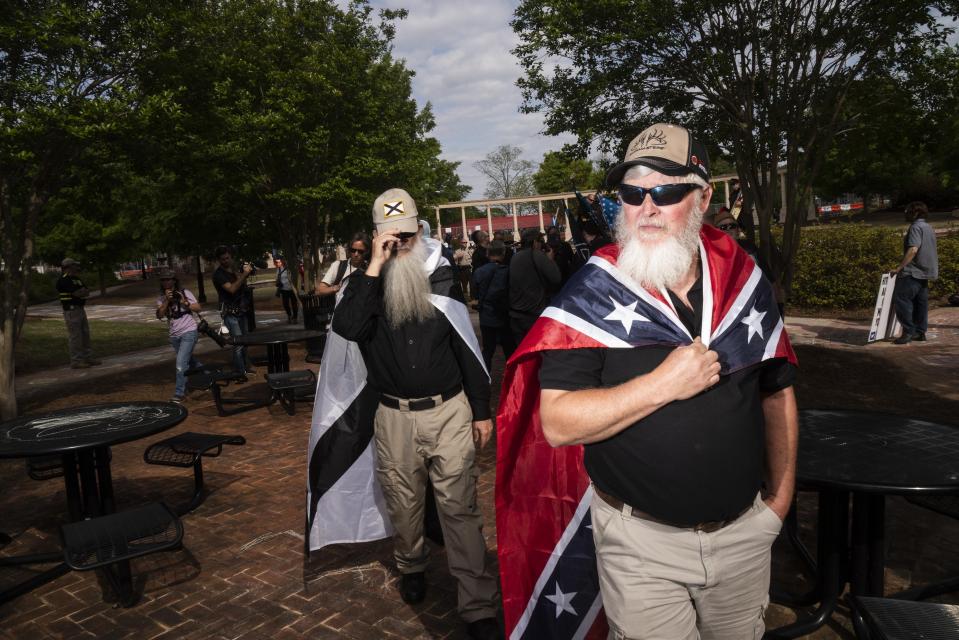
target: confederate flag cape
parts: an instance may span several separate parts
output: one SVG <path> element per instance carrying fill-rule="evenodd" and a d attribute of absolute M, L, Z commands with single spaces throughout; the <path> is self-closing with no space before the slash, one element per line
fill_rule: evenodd
<path fill-rule="evenodd" d="M 513 640 L 527 639 L 605 637 L 605 617 L 600 614 L 602 609 L 589 512 L 593 491 L 583 465 L 583 446 L 550 447 L 539 424 L 539 369 L 543 350 L 587 348 L 631 348 L 652 345 L 686 345 L 694 340 L 678 317 L 666 292 L 645 290 L 617 268 L 618 246 L 610 245 L 600 250 L 577 272 L 551 306 L 545 309 L 508 363 L 504 376 L 497 420 L 496 514 L 499 561 L 507 636 Z M 752 259 L 734 241 L 718 230 L 704 226 L 700 234 L 703 293 L 701 341 L 720 356 L 722 376 L 771 358 L 784 358 L 797 363 L 778 312 L 772 288 Z"/>
<path fill-rule="evenodd" d="M 331 328 L 328 334 L 317 383 L 307 461 L 306 547 L 308 551 L 319 549 L 329 544 L 363 542 L 385 538 L 393 533 L 382 493 L 374 472 L 376 464 L 373 438 L 375 413 L 379 403 L 380 394 L 366 384 L 367 370 L 359 346 L 334 332 Z M 424 266 L 432 284 L 431 302 L 445 316 L 485 370 L 477 339 L 458 285 L 448 261 L 441 256 L 442 246 L 437 240 L 422 238 L 429 253 Z"/>

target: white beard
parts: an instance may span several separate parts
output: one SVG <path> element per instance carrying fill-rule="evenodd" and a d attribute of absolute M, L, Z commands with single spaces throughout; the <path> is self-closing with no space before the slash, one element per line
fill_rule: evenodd
<path fill-rule="evenodd" d="M 635 226 L 628 223 L 625 215 L 620 215 L 617 220 L 615 232 L 620 251 L 617 264 L 621 270 L 645 288 L 658 290 L 669 289 L 678 284 L 685 278 L 698 252 L 699 240 L 699 233 L 702 223 L 703 214 L 694 207 L 690 212 L 685 227 L 654 243 L 644 242 L 642 234 Z M 647 220 L 644 224 L 657 224 Z"/>
<path fill-rule="evenodd" d="M 431 289 L 428 276 L 424 266 L 428 254 L 424 243 L 417 240 L 408 252 L 398 254 L 384 264 L 384 305 L 387 319 L 394 329 L 408 323 L 417 323 L 431 318 L 436 310 L 430 300 Z"/>

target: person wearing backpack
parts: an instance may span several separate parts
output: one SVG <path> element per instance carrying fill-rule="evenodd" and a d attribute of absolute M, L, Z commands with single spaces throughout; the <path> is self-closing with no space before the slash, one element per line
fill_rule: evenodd
<path fill-rule="evenodd" d="M 344 280 L 350 277 L 355 272 L 363 267 L 370 254 L 371 242 L 369 236 L 363 232 L 356 232 L 350 242 L 347 258 L 343 260 L 337 260 L 330 267 L 316 288 L 316 295 L 321 297 L 334 296 L 344 284 Z M 331 297 L 329 306 L 332 308 L 335 298 Z"/>
<path fill-rule="evenodd" d="M 498 344 L 502 347 L 504 358 L 508 360 L 515 349 L 516 344 L 510 329 L 509 306 L 509 266 L 504 263 L 506 250 L 504 243 L 498 240 L 493 240 L 488 247 L 488 257 L 490 261 L 479 268 L 473 276 L 472 289 L 478 301 L 479 318 L 482 341 L 482 354 L 487 370 L 490 370 L 492 357 Z"/>

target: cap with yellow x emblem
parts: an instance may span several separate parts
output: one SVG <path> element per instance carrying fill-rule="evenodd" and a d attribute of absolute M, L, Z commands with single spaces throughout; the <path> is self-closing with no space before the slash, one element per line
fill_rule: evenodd
<path fill-rule="evenodd" d="M 397 228 L 400 233 L 407 232 L 418 232 L 417 220 L 418 214 L 415 203 L 411 196 L 403 189 L 393 188 L 380 195 L 373 204 L 373 219 L 378 233 Z"/>

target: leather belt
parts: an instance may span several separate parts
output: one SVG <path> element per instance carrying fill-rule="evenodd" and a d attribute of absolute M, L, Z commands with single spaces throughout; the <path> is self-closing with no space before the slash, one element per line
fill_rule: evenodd
<path fill-rule="evenodd" d="M 601 499 L 612 507 L 623 512 L 624 508 L 628 506 L 630 515 L 633 517 L 680 529 L 690 529 L 699 532 L 708 533 L 712 533 L 721 529 L 734 522 L 747 512 L 752 505 L 748 506 L 736 516 L 728 520 L 703 522 L 690 526 L 677 524 L 658 518 L 633 507 L 630 507 L 620 500 L 602 491 L 594 485 L 594 491 Z"/>
<path fill-rule="evenodd" d="M 438 395 L 423 398 L 411 399 L 398 398 L 387 394 L 381 394 L 380 403 L 384 406 L 402 411 L 420 411 L 434 408 L 451 399 L 458 395 L 462 391 L 462 386 L 457 386 Z"/>

